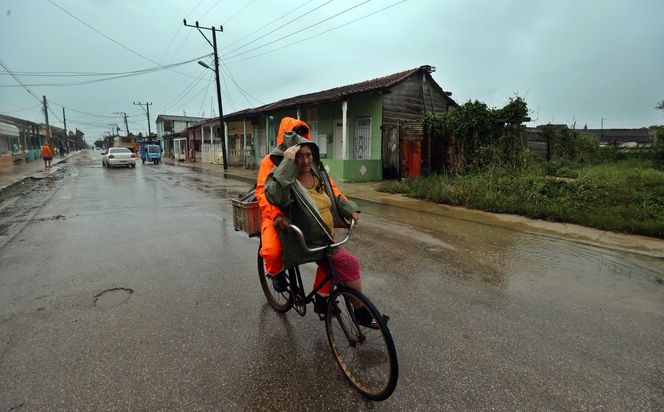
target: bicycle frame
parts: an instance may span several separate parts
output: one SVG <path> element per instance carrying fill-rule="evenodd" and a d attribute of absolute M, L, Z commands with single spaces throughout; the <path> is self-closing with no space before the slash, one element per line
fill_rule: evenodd
<path fill-rule="evenodd" d="M 306 312 L 306 305 L 314 301 L 314 296 L 323 288 L 326 283 L 330 282 L 330 295 L 339 282 L 331 258 L 332 251 L 336 248 L 348 242 L 350 236 L 355 224 L 352 220 L 345 238 L 340 242 L 325 246 L 318 247 L 312 249 L 307 246 L 302 232 L 296 225 L 290 225 L 291 230 L 294 230 L 298 235 L 302 247 L 310 253 L 325 250 L 325 258 L 328 268 L 326 276 L 309 294 L 305 295 L 302 279 L 298 265 L 288 269 L 289 278 L 291 287 L 291 295 L 294 301 L 293 305 L 299 315 L 305 316 Z"/>

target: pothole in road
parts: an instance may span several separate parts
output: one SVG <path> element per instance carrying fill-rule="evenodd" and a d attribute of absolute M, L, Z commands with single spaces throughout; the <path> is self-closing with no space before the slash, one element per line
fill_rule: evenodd
<path fill-rule="evenodd" d="M 96 308 L 106 309 L 118 306 L 126 302 L 130 298 L 134 291 L 132 289 L 124 288 L 114 288 L 103 291 L 99 294 L 95 296 L 94 305 Z"/>
<path fill-rule="evenodd" d="M 67 218 L 63 215 L 54 215 L 56 216 L 45 217 L 37 219 L 34 220 L 40 221 L 59 220 L 64 220 Z"/>

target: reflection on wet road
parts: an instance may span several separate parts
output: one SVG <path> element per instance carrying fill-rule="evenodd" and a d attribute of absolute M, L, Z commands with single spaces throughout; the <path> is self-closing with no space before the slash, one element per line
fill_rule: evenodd
<path fill-rule="evenodd" d="M 24 404 L 26 410 L 70 409 L 297 410 L 661 410 L 664 401 L 664 287 L 656 280 L 664 271 L 662 260 L 435 214 L 368 203 L 361 204 L 364 214 L 347 248 L 360 258 L 365 291 L 378 308 L 392 317 L 389 324 L 399 356 L 400 380 L 393 397 L 378 405 L 362 399 L 343 379 L 330 352 L 323 324 L 314 315 L 278 314 L 266 305 L 255 270 L 258 241 L 233 230 L 230 198 L 248 190 L 248 184 L 169 165 L 137 165 L 136 169 L 102 169 L 98 154 L 84 154 L 55 176 L 22 193 L 9 193 L 0 203 L 0 278 L 0 409 L 8 410 Z M 304 285 L 312 284 L 315 264 L 303 267 Z"/>

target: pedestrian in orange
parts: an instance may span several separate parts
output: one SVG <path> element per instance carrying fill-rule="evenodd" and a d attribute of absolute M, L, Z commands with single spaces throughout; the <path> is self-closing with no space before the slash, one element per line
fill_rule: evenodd
<path fill-rule="evenodd" d="M 41 149 L 41 151 L 42 157 L 44 161 L 45 167 L 51 167 L 51 163 L 53 155 L 52 151 L 48 143 L 49 142 L 45 142 Z"/>

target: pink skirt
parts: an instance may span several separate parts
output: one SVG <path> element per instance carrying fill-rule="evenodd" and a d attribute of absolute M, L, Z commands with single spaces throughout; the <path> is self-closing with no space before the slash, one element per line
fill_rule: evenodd
<path fill-rule="evenodd" d="M 339 281 L 355 281 L 360 279 L 360 263 L 357 258 L 345 249 L 340 247 L 337 252 L 331 255 L 332 262 Z M 326 260 L 319 260 L 317 263 L 322 270 L 327 274 L 327 264 Z"/>

